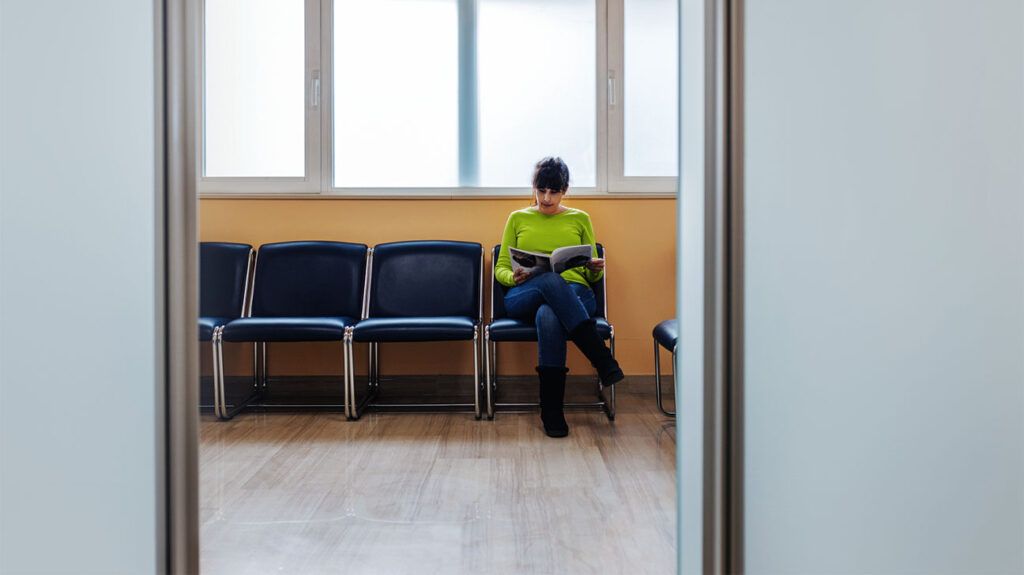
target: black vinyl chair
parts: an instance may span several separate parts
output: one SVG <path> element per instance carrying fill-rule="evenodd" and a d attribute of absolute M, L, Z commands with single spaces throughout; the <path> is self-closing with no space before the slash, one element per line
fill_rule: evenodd
<path fill-rule="evenodd" d="M 352 370 L 353 342 L 369 342 L 369 365 L 368 392 L 362 401 L 357 400 L 353 373 L 349 372 L 350 418 L 358 419 L 365 407 L 403 408 L 473 407 L 476 418 L 480 418 L 480 399 L 479 332 L 482 321 L 483 248 L 479 243 L 448 241 L 408 241 L 380 244 L 371 249 L 367 302 L 363 320 L 346 330 L 346 348 L 348 367 Z M 380 385 L 379 352 L 381 342 L 428 342 L 432 341 L 470 341 L 473 349 L 474 367 L 474 404 L 444 404 L 402 405 L 375 403 Z"/>
<path fill-rule="evenodd" d="M 214 347 L 217 357 L 214 368 L 220 371 L 221 394 L 223 398 L 223 342 L 252 342 L 262 344 L 261 370 L 254 370 L 257 392 L 266 387 L 268 377 L 266 346 L 269 342 L 343 341 L 347 328 L 355 324 L 361 316 L 365 287 L 368 249 L 365 244 L 319 241 L 302 241 L 267 244 L 260 246 L 256 256 L 248 316 L 228 323 L 214 338 Z M 222 418 L 229 419 L 248 405 L 247 401 L 228 412 L 221 413 Z M 343 347 L 343 373 L 346 380 L 351 370 Z M 343 408 L 348 416 L 348 381 L 343 385 L 345 396 Z"/>
<path fill-rule="evenodd" d="M 672 352 L 672 366 L 673 386 L 676 378 L 676 354 L 678 338 L 678 319 L 669 319 L 661 322 L 653 329 L 654 349 L 655 380 L 657 404 L 660 411 L 667 416 L 675 417 L 676 412 L 667 410 L 663 404 L 661 378 L 659 345 Z"/>
<path fill-rule="evenodd" d="M 199 341 L 204 342 L 213 342 L 214 334 L 230 321 L 244 316 L 247 303 L 249 277 L 254 253 L 252 246 L 248 244 L 220 242 L 201 242 L 199 250 L 200 267 L 199 282 Z M 213 411 L 216 416 L 221 417 L 225 409 L 224 399 L 219 392 L 222 386 L 218 380 L 219 372 L 215 367 L 213 389 Z M 214 365 L 216 365 L 216 351 L 213 350 Z"/>
<path fill-rule="evenodd" d="M 491 298 L 491 320 L 484 332 L 484 353 L 485 359 L 487 416 L 493 420 L 496 408 L 519 409 L 533 407 L 539 407 L 539 403 L 496 403 L 497 386 L 497 343 L 502 342 L 537 342 L 536 326 L 531 322 L 508 318 L 503 301 L 508 288 L 496 281 L 492 272 L 499 255 L 501 244 L 494 246 L 492 251 Z M 599 334 L 610 343 L 610 349 L 613 357 L 615 353 L 614 327 L 608 321 L 606 290 L 607 268 L 605 273 L 597 283 L 591 285 L 595 295 L 596 303 L 595 318 Z M 610 421 L 615 419 L 615 385 L 608 388 L 606 398 L 605 390 L 598 379 L 598 401 L 589 403 L 566 403 L 565 407 L 594 407 L 602 409 Z M 597 243 L 598 257 L 604 257 L 605 250 L 602 244 Z"/>

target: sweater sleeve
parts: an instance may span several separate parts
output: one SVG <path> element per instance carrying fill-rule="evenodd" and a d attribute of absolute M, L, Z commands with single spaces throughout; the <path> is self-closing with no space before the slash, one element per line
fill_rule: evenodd
<path fill-rule="evenodd" d="M 597 258 L 598 254 L 596 244 L 595 236 L 589 216 L 584 219 L 582 233 L 581 244 L 591 244 L 592 248 L 592 258 Z M 598 282 L 604 274 L 604 270 L 593 271 L 588 268 L 583 268 L 585 278 L 592 284 Z"/>
<path fill-rule="evenodd" d="M 511 287 L 515 286 L 514 275 L 511 265 L 511 261 L 508 250 L 509 247 L 517 247 L 517 240 L 513 218 L 513 214 L 510 214 L 505 226 L 497 261 L 494 267 L 494 277 L 498 282 L 507 287 Z"/>

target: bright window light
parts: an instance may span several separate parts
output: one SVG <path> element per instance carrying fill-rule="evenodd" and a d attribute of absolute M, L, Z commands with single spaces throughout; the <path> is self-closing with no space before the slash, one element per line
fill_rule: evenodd
<path fill-rule="evenodd" d="M 624 0 L 624 76 L 623 81 L 624 119 L 624 176 L 677 176 L 677 131 L 678 55 L 677 0 Z"/>
<path fill-rule="evenodd" d="M 339 187 L 458 187 L 458 43 L 456 0 L 336 0 L 334 4 L 334 121 L 333 132 L 334 158 L 334 186 Z"/>
<path fill-rule="evenodd" d="M 561 156 L 569 166 L 574 187 L 596 186 L 596 8 L 593 0 L 478 0 L 477 49 L 480 185 L 487 187 L 529 187 L 534 164 L 544 156 Z"/>
<path fill-rule="evenodd" d="M 305 9 L 303 0 L 205 0 L 204 121 L 204 176 L 209 177 L 305 177 Z"/>

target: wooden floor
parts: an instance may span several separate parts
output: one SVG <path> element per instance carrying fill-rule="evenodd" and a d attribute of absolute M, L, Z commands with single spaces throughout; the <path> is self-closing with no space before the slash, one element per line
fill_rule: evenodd
<path fill-rule="evenodd" d="M 468 413 L 370 413 L 354 423 L 337 413 L 244 413 L 225 423 L 204 414 L 201 426 L 201 567 L 204 574 L 319 573 L 392 574 L 675 573 L 675 424 L 656 411 L 650 378 L 634 378 L 618 384 L 618 416 L 613 424 L 597 411 L 569 411 L 570 437 L 556 440 L 544 436 L 537 413 L 498 413 L 494 421 L 477 421 Z"/>

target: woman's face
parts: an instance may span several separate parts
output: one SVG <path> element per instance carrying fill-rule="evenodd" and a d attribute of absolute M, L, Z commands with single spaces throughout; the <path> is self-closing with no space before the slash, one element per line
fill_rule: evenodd
<path fill-rule="evenodd" d="M 534 191 L 537 202 L 537 207 L 538 211 L 546 215 L 553 215 L 559 213 L 560 209 L 560 204 L 565 195 L 566 191 L 561 191 L 546 189 L 535 189 Z"/>

